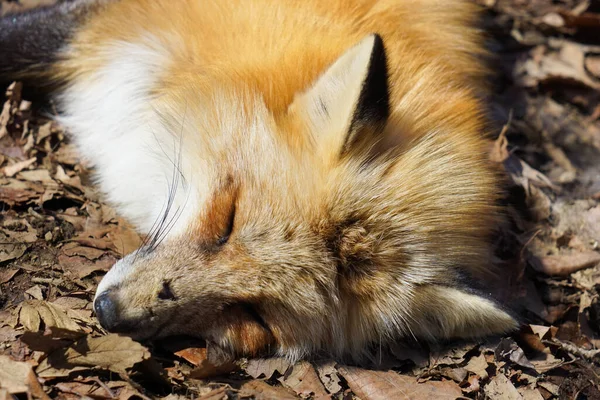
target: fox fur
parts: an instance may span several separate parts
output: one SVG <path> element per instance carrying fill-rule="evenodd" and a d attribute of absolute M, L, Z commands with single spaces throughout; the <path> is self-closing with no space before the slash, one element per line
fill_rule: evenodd
<path fill-rule="evenodd" d="M 510 314 L 485 293 L 485 283 L 493 279 L 490 239 L 499 220 L 499 178 L 486 156 L 484 105 L 480 99 L 484 91 L 481 34 L 475 27 L 477 7 L 466 0 L 179 0 L 126 0 L 102 3 L 73 28 L 46 70 L 35 69 L 35 75 L 59 84 L 60 119 L 83 155 L 94 165 L 99 186 L 116 209 L 149 238 L 140 249 L 119 261 L 100 282 L 95 307 L 101 313 L 109 293 L 113 321 L 106 327 L 144 340 L 182 333 L 202 337 L 226 354 L 254 356 L 271 352 L 295 359 L 319 352 L 358 357 L 371 345 L 406 338 L 429 340 L 477 337 L 509 331 L 517 326 Z"/>

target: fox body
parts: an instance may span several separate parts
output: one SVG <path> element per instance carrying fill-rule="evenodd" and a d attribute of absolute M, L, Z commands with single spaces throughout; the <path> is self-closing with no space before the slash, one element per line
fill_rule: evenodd
<path fill-rule="evenodd" d="M 142 339 L 181 334 L 200 336 L 227 354 L 249 356 L 270 352 L 296 358 L 320 351 L 357 357 L 371 345 L 407 337 L 429 340 L 503 333 L 515 328 L 515 320 L 481 289 L 492 271 L 490 237 L 498 220 L 498 178 L 486 156 L 484 111 L 479 96 L 483 91 L 480 34 L 473 26 L 477 11 L 470 2 L 458 0 L 303 0 L 202 0 L 160 1 L 126 0 L 84 3 L 86 13 L 58 12 L 67 22 L 57 43 L 38 47 L 52 53 L 26 62 L 17 75 L 41 78 L 59 84 L 60 119 L 81 152 L 94 166 L 99 186 L 119 212 L 149 237 L 140 249 L 118 261 L 98 286 L 94 307 L 104 327 Z M 0 39 L 9 42 L 10 33 Z"/>

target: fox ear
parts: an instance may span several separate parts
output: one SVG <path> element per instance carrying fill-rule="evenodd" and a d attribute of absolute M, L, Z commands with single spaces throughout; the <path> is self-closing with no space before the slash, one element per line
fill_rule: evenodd
<path fill-rule="evenodd" d="M 326 149 L 328 154 L 333 149 L 337 149 L 336 158 L 342 156 L 357 148 L 365 150 L 377 143 L 379 133 L 384 129 L 389 112 L 389 102 L 386 59 L 383 43 L 380 35 L 372 34 L 348 50 L 329 67 L 306 92 L 297 95 L 290 107 L 290 112 L 297 113 L 308 125 L 320 149 Z"/>
<path fill-rule="evenodd" d="M 425 337 L 438 338 L 471 338 L 506 333 L 517 328 L 518 324 L 510 315 L 491 300 L 473 293 L 446 286 L 431 285 L 421 287 L 415 291 L 414 303 L 415 317 L 428 322 L 416 327 L 416 331 Z"/>

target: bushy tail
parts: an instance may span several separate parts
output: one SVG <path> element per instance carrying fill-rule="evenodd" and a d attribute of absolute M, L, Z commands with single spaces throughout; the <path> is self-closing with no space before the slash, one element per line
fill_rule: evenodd
<path fill-rule="evenodd" d="M 77 27 L 81 25 L 91 13 L 112 0 L 63 0 L 53 5 L 34 9 L 20 13 L 7 15 L 0 18 L 0 81 L 6 81 L 20 79 L 43 83 L 50 74 L 51 68 L 60 55 L 61 51 L 75 33 Z"/>

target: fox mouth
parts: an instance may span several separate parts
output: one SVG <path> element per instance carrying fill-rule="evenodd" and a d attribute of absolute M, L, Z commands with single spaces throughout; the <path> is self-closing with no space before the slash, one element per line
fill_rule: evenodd
<path fill-rule="evenodd" d="M 119 302 L 115 289 L 110 289 L 98 295 L 94 302 L 94 310 L 101 326 L 109 332 L 122 334 L 131 337 L 136 340 L 152 340 L 153 338 L 160 337 L 162 333 L 170 324 L 174 315 L 176 314 L 176 310 L 169 312 L 167 316 L 158 316 L 151 307 L 132 312 L 129 310 L 125 311 Z"/>
<path fill-rule="evenodd" d="M 255 304 L 244 302 L 228 303 L 224 300 L 221 306 L 203 313 L 197 311 L 200 304 L 180 304 L 162 305 L 158 310 L 150 306 L 143 308 L 134 309 L 124 308 L 120 301 L 118 292 L 119 288 L 113 288 L 100 293 L 94 301 L 94 309 L 101 326 L 109 332 L 126 335 L 137 341 L 153 341 L 167 337 L 184 335 L 219 344 L 231 350 L 232 354 L 242 354 L 249 350 L 253 354 L 258 354 L 277 342 L 273 331 Z"/>

